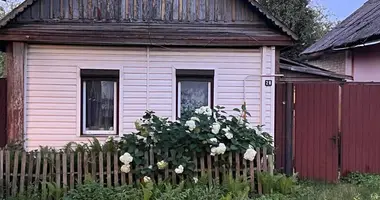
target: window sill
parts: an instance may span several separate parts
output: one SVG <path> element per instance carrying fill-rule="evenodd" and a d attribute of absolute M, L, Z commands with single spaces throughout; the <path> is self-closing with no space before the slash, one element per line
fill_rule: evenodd
<path fill-rule="evenodd" d="M 119 137 L 119 134 L 81 134 L 80 137 L 83 138 L 91 138 L 95 137 L 98 138 L 105 138 L 110 137 L 110 136 L 115 138 Z"/>

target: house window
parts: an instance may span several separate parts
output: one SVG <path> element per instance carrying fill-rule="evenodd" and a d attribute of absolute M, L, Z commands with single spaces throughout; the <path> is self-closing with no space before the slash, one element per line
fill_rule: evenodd
<path fill-rule="evenodd" d="M 213 70 L 176 70 L 177 86 L 177 117 L 186 117 L 191 114 L 196 109 L 203 106 L 208 106 L 213 107 L 213 96 L 214 74 Z"/>
<path fill-rule="evenodd" d="M 82 135 L 118 135 L 118 102 L 119 74 L 119 70 L 91 70 L 83 69 L 81 70 L 82 108 L 82 115 L 81 119 L 82 129 Z"/>

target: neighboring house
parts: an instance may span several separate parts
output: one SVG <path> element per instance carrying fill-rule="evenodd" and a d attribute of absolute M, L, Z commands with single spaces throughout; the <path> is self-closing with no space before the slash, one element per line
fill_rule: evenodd
<path fill-rule="evenodd" d="M 380 33 L 379 29 L 380 21 L 380 1 L 376 0 L 368 0 L 365 4 L 323 37 L 323 38 L 305 50 L 302 54 L 308 57 L 308 62 L 319 67 L 339 73 L 345 74 L 353 77 L 353 81 L 364 82 L 380 82 Z"/>
<path fill-rule="evenodd" d="M 192 109 L 197 106 L 207 106 L 224 105 L 228 112 L 246 102 L 252 116 L 249 120 L 256 124 L 264 124 L 267 131 L 274 133 L 275 74 L 279 48 L 291 45 L 297 38 L 289 29 L 262 8 L 256 1 L 242 0 L 97 0 L 27 0 L 5 17 L 0 23 L 0 38 L 3 49 L 7 52 L 8 86 L 8 140 L 26 139 L 26 146 L 31 149 L 41 146 L 61 147 L 71 141 L 84 142 L 93 136 L 104 137 L 121 135 L 135 131 L 134 122 L 143 115 L 145 110 L 153 110 L 160 116 L 176 119 L 186 109 Z"/>

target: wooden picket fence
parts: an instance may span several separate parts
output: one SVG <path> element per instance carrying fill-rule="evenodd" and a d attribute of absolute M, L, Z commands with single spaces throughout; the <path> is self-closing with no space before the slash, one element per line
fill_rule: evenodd
<path fill-rule="evenodd" d="M 0 199 L 16 195 L 25 192 L 30 187 L 46 189 L 46 183 L 54 183 L 56 187 L 67 190 L 72 189 L 79 185 L 83 184 L 86 176 L 108 187 L 111 187 L 128 184 L 129 185 L 138 183 L 140 181 L 136 176 L 133 169 L 127 174 L 120 171 L 121 164 L 119 160 L 120 153 L 103 152 L 95 153 L 67 152 L 69 153 L 59 152 L 53 153 L 29 152 L 0 150 Z M 262 195 L 262 188 L 259 182 L 255 178 L 258 172 L 266 172 L 273 173 L 273 155 L 266 155 L 266 149 L 256 149 L 258 153 L 255 160 L 250 162 L 243 159 L 243 155 L 230 153 L 228 155 L 228 160 L 223 160 L 223 165 L 221 158 L 217 156 L 213 157 L 209 155 L 201 156 L 195 156 L 193 161 L 196 167 L 195 172 L 195 177 L 207 177 L 210 184 L 214 183 L 223 178 L 225 174 L 231 175 L 235 178 L 241 178 L 250 182 L 252 190 Z M 150 178 L 156 182 L 169 181 L 173 183 L 177 183 L 185 177 L 179 176 L 174 172 L 176 166 L 168 166 L 162 173 Z M 145 168 L 158 162 L 154 158 L 154 153 L 151 151 L 145 153 Z"/>

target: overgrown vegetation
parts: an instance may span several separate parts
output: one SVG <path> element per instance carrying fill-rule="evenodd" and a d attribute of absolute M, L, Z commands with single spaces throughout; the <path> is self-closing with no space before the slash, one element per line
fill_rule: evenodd
<path fill-rule="evenodd" d="M 322 7 L 318 6 L 311 5 L 311 0 L 258 0 L 262 5 L 286 25 L 299 36 L 299 40 L 294 47 L 288 49 L 283 51 L 282 55 L 289 58 L 297 59 L 300 53 L 305 49 L 314 43 L 332 29 L 336 22 L 332 22 L 326 12 Z"/>

